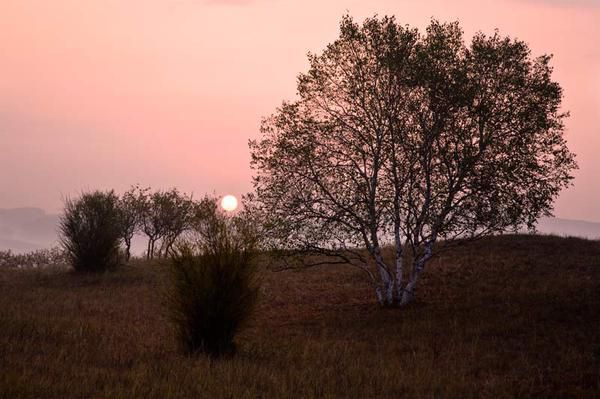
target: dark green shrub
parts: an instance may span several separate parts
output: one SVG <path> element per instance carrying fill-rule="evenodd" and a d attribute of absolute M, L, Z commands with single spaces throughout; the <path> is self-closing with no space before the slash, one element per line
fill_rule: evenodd
<path fill-rule="evenodd" d="M 216 215 L 210 223 L 211 240 L 203 240 L 195 245 L 180 245 L 171 258 L 170 266 L 172 278 L 172 285 L 167 297 L 170 316 L 176 328 L 179 341 L 184 351 L 191 354 L 200 352 L 216 357 L 235 352 L 234 337 L 250 316 L 257 300 L 258 288 L 256 268 L 253 260 L 255 252 L 254 240 L 236 230 L 233 221 L 222 215 Z"/>
<path fill-rule="evenodd" d="M 60 221 L 60 239 L 68 259 L 76 271 L 93 272 L 99 272 L 116 267 L 120 262 L 119 248 L 121 237 L 120 216 L 118 206 L 118 198 L 113 191 L 105 192 L 96 191 L 91 193 L 85 193 L 77 200 L 66 199 L 64 213 Z"/>

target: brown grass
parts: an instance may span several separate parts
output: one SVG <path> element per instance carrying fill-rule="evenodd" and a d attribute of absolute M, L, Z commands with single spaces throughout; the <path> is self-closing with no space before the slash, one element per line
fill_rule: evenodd
<path fill-rule="evenodd" d="M 296 272 L 265 273 L 261 302 L 251 326 L 238 338 L 239 351 L 235 357 L 216 361 L 179 355 L 172 329 L 166 322 L 159 294 L 166 280 L 161 265 L 135 264 L 116 272 L 97 276 L 82 276 L 59 270 L 18 271 L 6 269 L 0 272 L 0 398 L 394 398 L 403 397 L 426 398 L 600 398 L 600 242 L 551 237 L 503 236 L 471 243 L 432 261 L 421 283 L 417 303 L 407 309 L 379 309 L 374 303 L 373 293 L 356 271 L 345 267 L 325 268 Z"/>

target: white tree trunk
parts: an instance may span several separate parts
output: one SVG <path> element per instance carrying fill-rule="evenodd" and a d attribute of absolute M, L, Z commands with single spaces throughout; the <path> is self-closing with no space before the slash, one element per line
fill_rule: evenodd
<path fill-rule="evenodd" d="M 415 299 L 415 289 L 419 278 L 426 265 L 427 261 L 432 257 L 433 253 L 433 249 L 434 241 L 431 241 L 426 244 L 424 253 L 422 257 L 421 257 L 413 263 L 413 269 L 411 274 L 411 278 L 402 291 L 402 294 L 399 305 L 402 306 L 406 305 L 411 302 Z"/>
<path fill-rule="evenodd" d="M 404 290 L 402 286 L 403 276 L 403 257 L 401 244 L 398 250 L 396 247 L 395 270 L 394 274 L 387 267 L 380 250 L 377 248 L 373 248 L 372 255 L 374 257 L 379 276 L 379 281 L 375 288 L 376 296 L 378 301 L 381 306 L 395 306 L 400 304 Z"/>
<path fill-rule="evenodd" d="M 414 300 L 415 296 L 415 289 L 418 279 L 418 273 L 413 273 L 409 281 L 404 289 L 401 289 L 402 293 L 399 305 L 404 306 L 410 303 Z"/>
<path fill-rule="evenodd" d="M 377 294 L 379 303 L 383 306 L 389 306 L 393 304 L 394 282 L 390 273 L 386 266 L 382 255 L 380 249 L 376 247 L 373 251 L 373 255 L 375 259 L 377 268 L 380 276 L 380 284 L 377 290 Z"/>
<path fill-rule="evenodd" d="M 381 286 L 376 286 L 375 289 L 375 291 L 378 303 L 382 306 L 384 306 L 384 296 L 382 291 Z"/>
<path fill-rule="evenodd" d="M 395 289 L 396 290 L 395 295 L 395 300 L 396 304 L 398 304 L 401 298 L 403 291 L 403 259 L 401 255 L 396 257 L 396 264 Z"/>
<path fill-rule="evenodd" d="M 393 305 L 394 301 L 394 282 L 391 277 L 389 272 L 385 268 L 384 270 L 381 266 L 377 266 L 380 272 L 380 280 L 378 299 L 382 306 L 389 306 Z"/>
<path fill-rule="evenodd" d="M 390 306 L 394 304 L 393 291 L 394 293 L 394 285 L 392 281 L 388 279 L 388 281 L 383 281 L 376 285 L 375 290 L 376 295 L 378 302 L 381 306 Z"/>
<path fill-rule="evenodd" d="M 396 237 L 395 250 L 395 258 L 396 256 L 395 263 L 396 268 L 395 273 L 395 284 L 394 284 L 396 291 L 396 302 L 400 301 L 403 290 L 402 283 L 403 285 L 403 256 L 402 245 L 400 241 L 399 237 Z"/>

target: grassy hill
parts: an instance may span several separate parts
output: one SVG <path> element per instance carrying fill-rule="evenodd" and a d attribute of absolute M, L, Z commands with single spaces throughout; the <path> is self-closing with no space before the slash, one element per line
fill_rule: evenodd
<path fill-rule="evenodd" d="M 181 356 L 162 310 L 160 293 L 166 279 L 162 265 L 139 262 L 113 273 L 97 276 L 82 276 L 59 270 L 0 270 L 0 398 L 270 398 L 506 398 L 525 397 L 548 398 L 600 398 L 600 242 L 545 236 L 499 236 L 468 244 L 432 260 L 421 283 L 417 303 L 405 309 L 379 309 L 375 304 L 373 293 L 357 271 L 343 266 L 300 271 L 265 272 L 260 306 L 251 325 L 238 339 L 239 352 L 235 357 L 218 361 Z"/>

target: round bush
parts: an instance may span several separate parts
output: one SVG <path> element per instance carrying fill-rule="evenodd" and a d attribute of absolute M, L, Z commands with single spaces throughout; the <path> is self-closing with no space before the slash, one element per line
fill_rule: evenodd
<path fill-rule="evenodd" d="M 89 272 L 100 272 L 116 267 L 120 262 L 120 253 L 119 249 L 121 237 L 120 219 L 118 205 L 118 198 L 113 191 L 105 192 L 97 191 L 90 193 L 84 193 L 79 199 L 66 199 L 64 213 L 60 221 L 60 235 L 61 243 L 71 264 L 76 271 Z"/>

